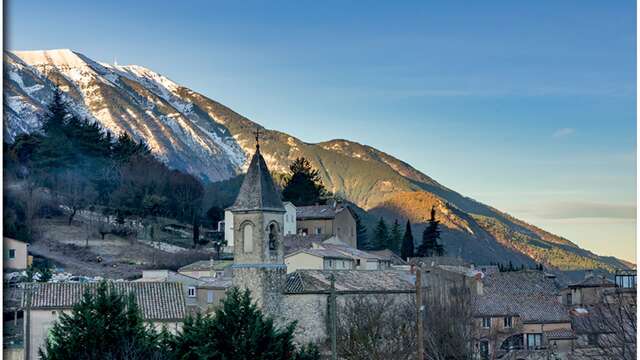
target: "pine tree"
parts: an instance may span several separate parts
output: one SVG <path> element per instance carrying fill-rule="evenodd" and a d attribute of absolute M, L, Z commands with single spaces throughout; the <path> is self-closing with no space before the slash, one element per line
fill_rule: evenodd
<path fill-rule="evenodd" d="M 423 237 L 422 242 L 417 251 L 418 256 L 422 257 L 439 256 L 443 256 L 445 252 L 444 247 L 438 243 L 439 236 L 440 238 L 439 221 L 435 217 L 435 207 L 432 207 L 431 214 L 429 222 L 427 226 L 423 232 Z"/>
<path fill-rule="evenodd" d="M 400 254 L 400 249 L 403 237 L 400 225 L 397 218 L 392 225 L 389 237 L 388 248 L 396 254 Z"/>
<path fill-rule="evenodd" d="M 386 248 L 388 244 L 389 240 L 389 233 L 388 228 L 386 223 L 382 217 L 380 217 L 379 221 L 374 231 L 374 235 L 373 239 L 372 250 L 380 250 Z"/>
<path fill-rule="evenodd" d="M 371 250 L 371 244 L 368 238 L 367 230 L 366 226 L 362 222 L 360 217 L 354 210 L 352 213 L 354 217 L 356 225 L 357 249 L 366 250 Z"/>
<path fill-rule="evenodd" d="M 75 305 L 70 314 L 62 313 L 50 331 L 50 335 L 45 341 L 45 346 L 39 350 L 40 359 L 49 360 L 83 359 L 81 360 L 134 359 L 153 358 L 158 351 L 155 332 L 147 327 L 144 322 L 138 306 L 133 296 L 121 294 L 105 282 L 99 283 L 94 294 L 89 291 L 85 292 L 81 301 Z"/>
<path fill-rule="evenodd" d="M 171 347 L 175 349 L 172 357 L 178 359 L 202 359 L 275 360 L 296 359 L 315 360 L 320 359 L 316 347 L 308 347 L 298 350 L 293 343 L 293 332 L 296 326 L 295 322 L 287 325 L 282 328 L 277 328 L 271 318 L 264 316 L 252 301 L 248 290 L 242 292 L 236 288 L 232 288 L 227 292 L 225 300 L 212 317 L 205 317 L 199 316 L 185 320 L 182 330 L 176 337 Z"/>
<path fill-rule="evenodd" d="M 414 239 L 412 233 L 410 220 L 407 220 L 405 232 L 403 238 L 401 250 L 401 254 L 400 255 L 405 261 L 414 256 Z"/>
<path fill-rule="evenodd" d="M 302 157 L 296 159 L 290 166 L 290 177 L 285 181 L 285 185 L 282 194 L 283 200 L 292 202 L 295 206 L 307 206 L 322 202 L 322 199 L 326 192 L 320 176 L 318 170 L 313 169 L 309 161 Z"/>

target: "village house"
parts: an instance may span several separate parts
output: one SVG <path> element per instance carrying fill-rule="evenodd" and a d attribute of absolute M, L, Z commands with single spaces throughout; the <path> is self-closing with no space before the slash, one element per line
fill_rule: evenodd
<path fill-rule="evenodd" d="M 560 291 L 563 301 L 566 306 L 583 306 L 596 304 L 601 302 L 605 289 L 616 288 L 616 284 L 612 281 L 601 275 L 594 275 L 591 271 L 587 271 L 584 279 L 576 283 L 572 283 Z"/>
<path fill-rule="evenodd" d="M 577 338 L 574 354 L 576 359 L 588 359 L 597 358 L 607 354 L 609 358 L 613 357 L 623 359 L 634 357 L 636 352 L 636 319 L 637 313 L 636 274 L 636 270 L 620 270 L 615 273 L 615 283 L 601 276 L 595 276 L 590 273 L 582 281 L 570 285 L 563 290 L 563 298 L 570 310 L 570 315 Z"/>
<path fill-rule="evenodd" d="M 178 273 L 198 279 L 209 278 L 214 278 L 231 277 L 231 266 L 234 262 L 231 260 L 215 260 L 211 259 L 209 260 L 202 260 L 182 267 L 178 269 Z"/>
<path fill-rule="evenodd" d="M 355 248 L 357 245 L 356 223 L 354 215 L 349 207 L 332 200 L 330 204 L 297 207 L 296 211 L 297 221 L 297 233 L 304 236 L 312 234 L 316 235 L 325 234 L 329 234 L 338 238 L 350 246 Z"/>
<path fill-rule="evenodd" d="M 74 305 L 80 302 L 86 290 L 95 291 L 98 283 L 37 283 L 26 288 L 22 301 L 22 308 L 28 308 L 30 295 L 30 312 L 25 317 L 25 334 L 30 334 L 29 351 L 29 360 L 38 359 L 38 349 L 43 346 L 50 330 L 61 313 L 69 313 Z M 187 313 L 187 308 L 182 284 L 175 282 L 110 282 L 116 291 L 123 294 L 133 294 L 145 321 L 158 330 L 165 327 L 172 332 L 178 331 Z"/>
<path fill-rule="evenodd" d="M 287 274 L 302 269 L 308 270 L 310 269 L 321 270 L 350 270 L 355 268 L 354 259 L 337 251 L 329 249 L 317 248 L 308 248 L 306 249 L 300 249 L 285 256 L 285 263 L 287 266 Z"/>
<path fill-rule="evenodd" d="M 494 357 L 511 358 L 543 359 L 552 358 L 567 359 L 573 349 L 576 337 L 567 310 L 560 300 L 559 287 L 554 277 L 537 270 L 523 270 L 521 271 L 498 272 L 476 277 L 475 293 L 472 297 L 475 337 L 474 349 L 481 359 L 489 359 Z"/>
<path fill-rule="evenodd" d="M 3 269 L 18 270 L 23 270 L 27 268 L 31 263 L 31 256 L 28 255 L 28 243 L 6 237 L 3 237 Z"/>

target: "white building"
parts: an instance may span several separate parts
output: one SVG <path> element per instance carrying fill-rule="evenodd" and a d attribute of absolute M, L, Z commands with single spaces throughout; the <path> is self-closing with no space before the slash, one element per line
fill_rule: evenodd
<path fill-rule="evenodd" d="M 10 238 L 4 237 L 3 240 L 3 261 L 3 269 L 24 270 L 31 264 L 28 253 L 28 244 L 24 242 Z"/>

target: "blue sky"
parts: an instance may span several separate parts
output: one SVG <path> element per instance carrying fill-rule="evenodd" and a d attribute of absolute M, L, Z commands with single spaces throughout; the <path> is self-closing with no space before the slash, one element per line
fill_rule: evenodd
<path fill-rule="evenodd" d="M 401 158 L 447 186 L 560 235 L 599 253 L 635 261 L 636 219 L 636 13 L 634 1 L 459 1 L 436 2 L 424 1 L 378 4 L 350 1 L 248 1 L 244 2 L 182 1 L 11 1 L 6 7 L 8 49 L 20 50 L 69 48 L 101 61 L 143 65 L 221 102 L 266 127 L 284 131 L 310 142 L 345 138 L 368 144 Z"/>

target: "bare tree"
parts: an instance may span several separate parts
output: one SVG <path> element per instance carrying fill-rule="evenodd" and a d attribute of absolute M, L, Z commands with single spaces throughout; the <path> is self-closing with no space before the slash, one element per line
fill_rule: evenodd
<path fill-rule="evenodd" d="M 371 359 L 375 360 L 396 359 L 407 359 L 414 358 L 416 345 L 415 330 L 415 305 L 410 297 L 400 297 L 396 294 L 392 295 L 378 295 L 353 296 L 345 300 L 343 306 L 338 306 L 337 327 L 337 348 L 340 359 L 357 360 Z"/>
<path fill-rule="evenodd" d="M 83 177 L 69 170 L 62 173 L 58 179 L 58 184 L 57 189 L 60 198 L 60 202 L 69 209 L 70 213 L 68 220 L 68 225 L 70 225 L 78 211 L 86 208 L 95 201 L 98 195 L 90 182 Z"/>
<path fill-rule="evenodd" d="M 603 293 L 601 301 L 597 304 L 584 307 L 581 313 L 577 313 L 573 320 L 574 326 L 583 339 L 579 351 L 583 358 L 588 358 L 609 360 L 618 359 L 629 360 L 636 359 L 637 348 L 636 341 L 637 326 L 636 297 L 635 289 L 614 288 Z"/>
<path fill-rule="evenodd" d="M 472 355 L 472 344 L 473 340 L 472 323 L 473 319 L 470 290 L 467 286 L 462 275 L 456 281 L 432 282 L 428 285 L 426 299 L 422 302 L 425 304 L 424 335 L 426 358 L 430 360 L 457 360 L 470 359 Z"/>

